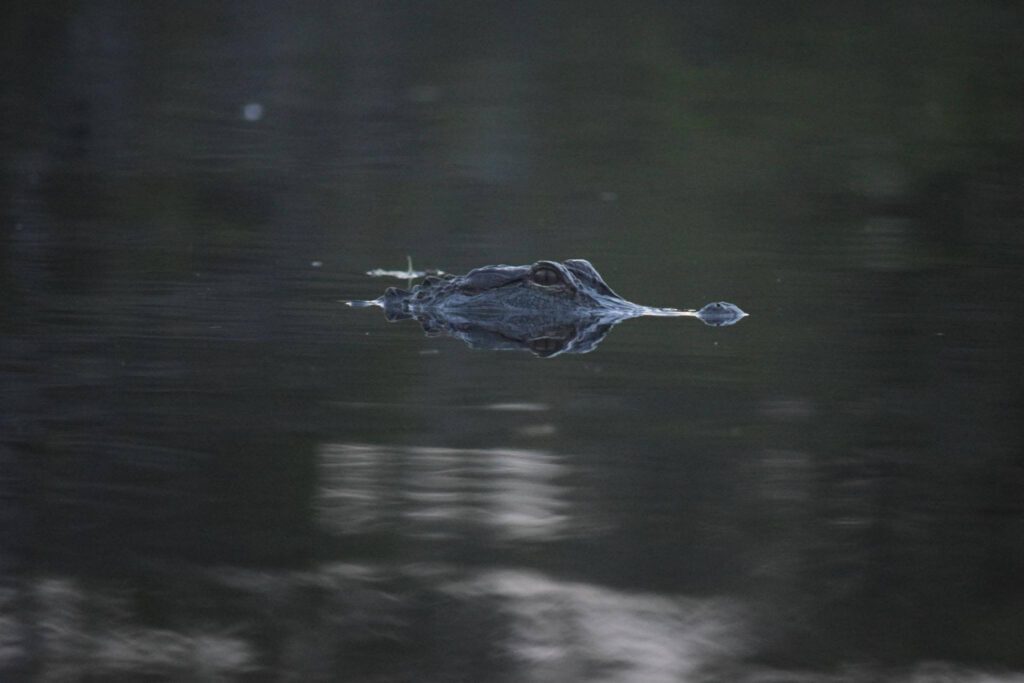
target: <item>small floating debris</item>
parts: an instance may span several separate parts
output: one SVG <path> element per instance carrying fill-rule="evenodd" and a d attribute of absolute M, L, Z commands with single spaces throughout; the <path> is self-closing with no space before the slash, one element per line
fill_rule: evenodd
<path fill-rule="evenodd" d="M 358 308 L 377 307 L 384 308 L 384 302 L 383 297 L 373 300 L 339 300 L 339 303 L 343 303 L 349 307 Z"/>
<path fill-rule="evenodd" d="M 372 270 L 366 271 L 366 275 L 374 277 L 392 277 L 397 279 L 410 280 L 421 278 L 428 276 L 442 276 L 446 274 L 444 270 L 436 269 L 414 270 L 413 267 L 411 256 L 407 256 L 407 269 L 403 271 L 378 268 Z"/>
<path fill-rule="evenodd" d="M 390 270 L 377 268 L 372 270 L 366 271 L 366 275 L 374 277 L 390 277 L 398 279 L 417 279 L 432 275 L 437 276 L 445 275 L 444 271 L 436 269 L 418 270 Z"/>

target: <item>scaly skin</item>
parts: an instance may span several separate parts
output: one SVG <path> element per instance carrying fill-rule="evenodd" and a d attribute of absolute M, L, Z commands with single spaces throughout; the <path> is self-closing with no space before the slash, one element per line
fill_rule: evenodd
<path fill-rule="evenodd" d="M 444 333 L 464 339 L 472 346 L 487 348 L 527 348 L 539 355 L 553 355 L 564 352 L 582 353 L 593 349 L 612 326 L 626 319 L 641 316 L 692 316 L 712 326 L 731 325 L 746 315 L 736 306 L 723 302 L 709 304 L 699 311 L 685 311 L 641 306 L 627 301 L 612 291 L 589 262 L 580 258 L 562 262 L 540 261 L 528 266 L 488 266 L 476 269 L 462 276 L 429 277 L 408 291 L 389 287 L 380 299 L 368 302 L 350 302 L 350 305 L 374 305 L 383 308 L 389 320 L 416 318 L 428 333 Z"/>

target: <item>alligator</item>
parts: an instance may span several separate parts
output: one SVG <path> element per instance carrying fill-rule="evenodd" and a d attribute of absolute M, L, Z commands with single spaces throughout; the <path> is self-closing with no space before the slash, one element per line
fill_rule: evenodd
<path fill-rule="evenodd" d="M 478 268 L 464 275 L 429 276 L 407 291 L 390 286 L 380 298 L 368 301 L 346 301 L 349 306 L 361 307 L 374 306 L 382 308 L 389 321 L 416 319 L 428 335 L 443 334 L 461 339 L 473 348 L 494 349 L 524 349 L 545 357 L 566 353 L 585 353 L 593 350 L 613 326 L 627 319 L 644 316 L 675 317 L 694 317 L 711 326 L 733 325 L 748 314 L 729 302 L 713 302 L 698 310 L 646 307 L 629 302 L 614 292 L 590 263 L 582 259 L 571 259 L 561 262 L 544 260 L 521 266 L 497 265 Z"/>

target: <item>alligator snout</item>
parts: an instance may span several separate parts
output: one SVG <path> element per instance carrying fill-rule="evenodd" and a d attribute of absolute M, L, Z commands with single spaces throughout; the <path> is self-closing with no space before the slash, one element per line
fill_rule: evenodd
<path fill-rule="evenodd" d="M 749 315 L 737 306 L 728 302 L 720 301 L 707 304 L 696 313 L 696 317 L 709 326 L 725 326 L 734 324 Z"/>

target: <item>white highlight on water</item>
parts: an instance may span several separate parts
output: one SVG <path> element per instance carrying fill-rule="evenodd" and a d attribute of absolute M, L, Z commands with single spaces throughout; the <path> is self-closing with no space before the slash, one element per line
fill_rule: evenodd
<path fill-rule="evenodd" d="M 257 121 L 261 120 L 264 114 L 264 108 L 262 104 L 256 102 L 252 102 L 244 105 L 242 109 L 242 116 L 247 121 Z"/>

